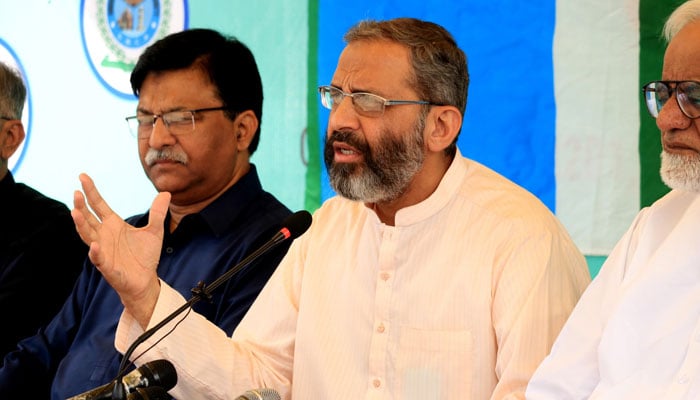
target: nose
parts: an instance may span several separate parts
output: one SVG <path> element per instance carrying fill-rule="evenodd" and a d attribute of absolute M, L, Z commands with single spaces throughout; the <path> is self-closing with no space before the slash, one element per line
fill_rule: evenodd
<path fill-rule="evenodd" d="M 352 103 L 352 98 L 348 96 L 344 96 L 340 102 L 335 104 L 328 118 L 328 130 L 327 134 L 334 131 L 345 130 L 358 130 L 360 126 L 360 120 Z"/>
<path fill-rule="evenodd" d="M 352 103 L 352 99 L 348 96 L 344 96 L 340 102 L 335 104 L 329 115 L 328 130 L 327 134 L 334 131 L 345 130 L 355 130 L 359 129 L 360 121 Z"/>
<path fill-rule="evenodd" d="M 175 143 L 175 137 L 171 134 L 162 117 L 156 117 L 151 133 L 148 139 L 149 141 L 149 146 L 153 148 L 159 149 L 166 145 L 170 145 Z"/>
<path fill-rule="evenodd" d="M 678 129 L 685 129 L 692 123 L 691 119 L 684 114 L 680 108 L 675 91 L 667 102 L 663 106 L 659 112 L 656 122 L 658 129 L 663 132 Z"/>

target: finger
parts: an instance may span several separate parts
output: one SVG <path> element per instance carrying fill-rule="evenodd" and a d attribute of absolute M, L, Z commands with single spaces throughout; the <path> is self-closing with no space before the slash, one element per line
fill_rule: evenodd
<path fill-rule="evenodd" d="M 84 197 L 80 191 L 74 191 L 74 200 L 73 198 L 74 208 L 71 212 L 71 215 L 73 219 L 76 230 L 81 238 L 82 241 L 89 245 L 94 239 L 96 233 L 96 229 L 95 225 L 90 223 L 91 220 L 96 220 L 86 205 Z"/>
<path fill-rule="evenodd" d="M 104 257 L 97 242 L 92 242 L 89 246 L 88 256 L 93 265 L 103 274 L 108 271 L 103 271 L 103 259 Z"/>
<path fill-rule="evenodd" d="M 163 228 L 163 224 L 167 214 L 171 196 L 170 192 L 159 192 L 153 202 L 149 211 L 149 226 L 153 228 Z"/>
<path fill-rule="evenodd" d="M 151 205 L 150 218 L 148 222 L 158 222 L 161 226 L 164 220 L 165 222 L 165 217 L 168 213 L 168 207 L 170 204 L 170 192 L 160 192 L 153 201 Z"/>
<path fill-rule="evenodd" d="M 101 222 L 94 216 L 92 212 L 88 207 L 85 197 L 81 191 L 75 191 L 74 194 L 74 201 L 73 199 L 75 209 L 82 215 L 82 217 L 88 225 L 90 227 L 96 232 L 99 228 Z"/>
<path fill-rule="evenodd" d="M 76 230 L 78 232 L 79 236 L 84 243 L 88 246 L 93 241 L 92 236 L 92 230 L 86 221 L 84 217 L 80 211 L 74 208 L 71 212 L 71 215 L 73 219 Z"/>
<path fill-rule="evenodd" d="M 95 213 L 96 217 L 103 221 L 107 216 L 116 215 L 104 200 L 98 191 L 92 179 L 86 173 L 82 173 L 78 176 L 89 205 Z"/>

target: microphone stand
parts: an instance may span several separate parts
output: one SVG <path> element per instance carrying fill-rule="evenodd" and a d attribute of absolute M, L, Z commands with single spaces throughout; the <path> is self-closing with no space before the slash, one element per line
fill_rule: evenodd
<path fill-rule="evenodd" d="M 196 287 L 191 290 L 193 295 L 188 301 L 151 328 L 142 333 L 130 346 L 124 354 L 119 367 L 119 372 L 116 378 L 111 398 L 114 400 L 126 400 L 126 392 L 123 383 L 123 378 L 126 374 L 126 368 L 129 358 L 138 346 L 152 336 L 160 329 L 203 298 L 211 302 L 211 292 L 227 281 L 235 274 L 260 256 L 278 245 L 290 237 L 288 232 L 284 233 L 280 231 L 270 240 L 265 244 L 249 255 L 239 263 L 227 271 L 214 281 L 207 285 L 200 281 Z"/>

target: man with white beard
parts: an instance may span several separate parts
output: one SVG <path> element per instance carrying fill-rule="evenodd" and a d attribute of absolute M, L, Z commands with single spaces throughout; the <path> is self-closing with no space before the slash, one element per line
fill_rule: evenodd
<path fill-rule="evenodd" d="M 539 367 L 528 386 L 526 399 L 700 399 L 700 96 L 700 0 L 691 0 L 683 4 L 671 14 L 664 27 L 664 36 L 669 43 L 665 55 L 661 81 L 650 82 L 644 86 L 646 104 L 660 131 L 663 148 L 662 155 L 661 177 L 672 191 L 638 214 L 628 231 L 618 243 L 595 279 L 583 295 L 554 345 L 551 353 Z"/>

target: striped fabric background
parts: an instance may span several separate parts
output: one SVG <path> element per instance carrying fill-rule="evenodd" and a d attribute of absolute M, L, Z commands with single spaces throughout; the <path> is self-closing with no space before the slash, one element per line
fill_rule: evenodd
<path fill-rule="evenodd" d="M 588 257 L 594 273 L 642 206 L 650 204 L 668 190 L 659 179 L 659 135 L 653 119 L 647 115 L 641 96 L 641 86 L 650 80 L 659 79 L 665 45 L 660 34 L 663 21 L 680 0 L 543 0 L 528 2 L 515 0 L 454 2 L 445 0 L 432 2 L 385 1 L 378 5 L 365 1 L 339 3 L 327 0 L 311 1 L 309 21 L 318 21 L 318 27 L 310 26 L 309 82 L 311 86 L 329 83 L 342 47 L 342 34 L 350 25 L 362 18 L 418 17 L 438 22 L 452 32 L 468 57 L 471 81 L 466 114 L 459 144 L 463 154 L 486 164 L 533 192 L 559 216 L 580 248 Z M 322 200 L 332 195 L 320 157 L 327 112 L 320 108 L 314 91 L 309 97 L 309 132 L 319 136 L 310 138 L 311 154 L 319 155 L 307 172 L 306 207 L 313 208 Z"/>

